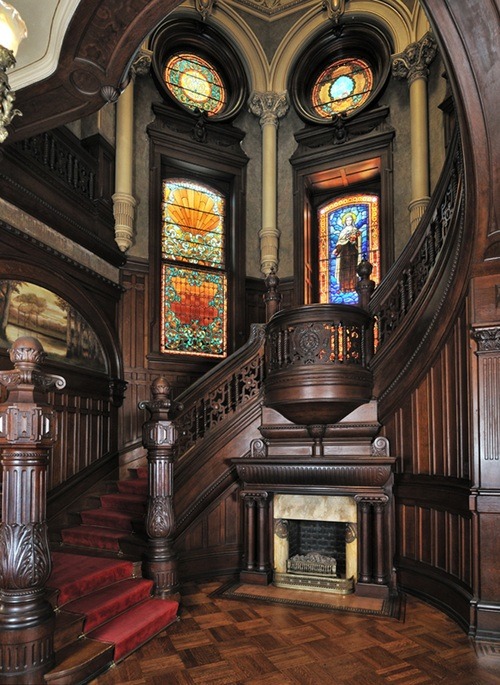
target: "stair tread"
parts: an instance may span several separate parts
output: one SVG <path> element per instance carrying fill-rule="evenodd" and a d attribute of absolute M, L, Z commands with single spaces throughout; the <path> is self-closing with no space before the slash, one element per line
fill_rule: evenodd
<path fill-rule="evenodd" d="M 81 511 L 80 514 L 84 525 L 88 525 L 101 526 L 98 519 L 103 519 L 107 522 L 112 521 L 114 525 L 124 530 L 132 530 L 131 515 L 125 512 L 117 510 L 100 508 L 95 509 L 89 509 Z M 105 525 L 104 527 L 112 527 L 109 525 Z M 126 529 L 125 526 L 129 526 Z"/>
<path fill-rule="evenodd" d="M 150 597 L 153 584 L 152 580 L 140 578 L 135 579 L 129 578 L 107 586 L 83 597 L 76 599 L 65 605 L 65 610 L 85 615 L 84 632 L 88 633 L 113 617 L 122 613 L 138 603 Z"/>
<path fill-rule="evenodd" d="M 77 554 L 69 554 L 62 552 L 53 552 L 52 556 L 53 564 L 53 570 L 47 582 L 47 587 L 58 590 L 58 605 L 60 606 L 76 598 L 94 591 L 104 586 L 122 579 L 133 577 L 135 569 L 133 562 L 121 560 Z"/>
<path fill-rule="evenodd" d="M 177 618 L 178 601 L 155 598 L 150 598 L 134 606 L 110 621 L 89 633 L 88 638 L 115 643 L 114 662 L 119 661 L 125 657 L 173 622 Z"/>
<path fill-rule="evenodd" d="M 86 682 L 89 676 L 94 676 L 101 672 L 106 668 L 110 666 L 113 660 L 113 654 L 114 648 L 113 644 L 94 640 L 84 637 L 64 647 L 57 651 L 55 656 L 56 662 L 54 668 L 43 676 L 46 683 L 57 683 L 60 679 L 67 678 L 71 675 L 78 675 L 78 680 L 71 680 L 71 682 Z M 69 682 L 65 679 L 64 682 Z"/>
<path fill-rule="evenodd" d="M 78 526 L 65 528 L 61 531 L 63 535 L 66 532 L 79 532 L 83 534 L 89 534 L 93 532 L 97 535 L 104 537 L 115 538 L 121 538 L 127 536 L 128 532 L 124 530 L 118 530 L 113 528 L 82 524 Z"/>

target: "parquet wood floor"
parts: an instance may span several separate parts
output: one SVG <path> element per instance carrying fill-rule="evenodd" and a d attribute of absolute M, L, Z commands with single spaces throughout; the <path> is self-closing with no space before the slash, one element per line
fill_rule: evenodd
<path fill-rule="evenodd" d="M 393 685 L 500 685 L 500 645 L 490 644 L 475 648 L 458 626 L 441 612 L 412 597 L 407 598 L 405 616 L 402 620 L 271 604 L 255 601 L 238 601 L 209 596 L 221 583 L 207 582 L 183 587 L 181 619 L 118 665 L 92 681 L 92 685 Z"/>

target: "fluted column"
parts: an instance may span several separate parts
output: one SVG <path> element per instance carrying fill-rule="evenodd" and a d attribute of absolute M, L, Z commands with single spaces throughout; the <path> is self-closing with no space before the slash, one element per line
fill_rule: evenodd
<path fill-rule="evenodd" d="M 176 428 L 168 416 L 174 404 L 167 398 L 171 388 L 165 378 L 159 377 L 154 380 L 151 387 L 153 400 L 139 402 L 139 409 L 146 409 L 150 414 L 150 419 L 143 424 L 143 445 L 147 449 L 148 469 L 148 495 L 146 521 L 146 530 L 148 541 L 144 571 L 144 575 L 154 581 L 154 595 L 161 597 L 171 597 L 178 594 L 177 559 L 173 549 L 173 543 L 175 528 L 175 521 L 173 505 L 173 468 L 174 448 L 176 440 Z"/>
<path fill-rule="evenodd" d="M 40 366 L 46 356 L 42 346 L 36 338 L 22 337 L 15 342 L 10 350 L 10 359 L 16 370 L 0 372 L 0 382 L 8 391 L 8 398 L 0 407 L 0 447 L 3 482 L 2 503 L 2 520 L 0 524 L 0 681 L 28 685 L 40 683 L 54 662 L 54 611 L 45 596 L 45 584 L 51 572 L 51 560 L 47 534 L 46 511 L 46 474 L 50 449 L 56 438 L 55 413 L 42 399 L 47 390 L 54 386 L 61 389 L 66 385 L 62 377 L 42 373 Z"/>
<path fill-rule="evenodd" d="M 250 112 L 259 117 L 259 121 L 262 131 L 262 226 L 259 232 L 261 259 L 261 272 L 267 275 L 273 268 L 277 272 L 279 260 L 278 253 L 280 232 L 277 226 L 277 131 L 279 119 L 287 113 L 289 106 L 287 93 L 259 92 L 254 92 L 249 101 Z"/>
<path fill-rule="evenodd" d="M 429 173 L 429 141 L 427 85 L 428 69 L 436 54 L 437 46 L 432 34 L 428 32 L 417 42 L 412 43 L 401 53 L 393 57 L 392 72 L 396 78 L 407 79 L 410 91 L 411 160 L 411 177 L 412 197 L 409 207 L 411 232 L 415 230 L 428 204 L 430 198 Z"/>
<path fill-rule="evenodd" d="M 370 583 L 372 579 L 372 508 L 370 502 L 359 498 L 358 505 L 360 526 L 359 535 L 359 555 L 360 561 L 359 578 L 359 582 L 364 583 Z"/>

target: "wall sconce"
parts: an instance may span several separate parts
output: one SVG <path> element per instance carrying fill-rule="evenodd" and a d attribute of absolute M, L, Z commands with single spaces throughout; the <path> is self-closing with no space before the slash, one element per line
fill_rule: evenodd
<path fill-rule="evenodd" d="M 25 24 L 17 10 L 6 2 L 0 0 L 0 143 L 3 143 L 8 135 L 8 132 L 5 127 L 10 124 L 15 115 L 21 115 L 20 111 L 12 107 L 15 99 L 15 93 L 11 91 L 6 72 L 7 69 L 13 67 L 16 63 L 15 56 L 20 43 L 27 35 L 27 29 Z"/>

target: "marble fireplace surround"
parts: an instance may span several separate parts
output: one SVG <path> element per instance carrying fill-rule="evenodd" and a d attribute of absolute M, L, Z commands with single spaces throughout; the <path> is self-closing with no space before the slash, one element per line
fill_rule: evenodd
<path fill-rule="evenodd" d="M 273 542 L 274 556 L 273 571 L 276 585 L 288 584 L 286 579 L 287 571 L 286 563 L 289 556 L 289 540 L 280 534 L 280 522 L 289 520 L 316 521 L 350 523 L 356 531 L 357 525 L 357 505 L 354 497 L 344 496 L 310 495 L 275 494 L 273 503 L 274 531 L 274 538 Z M 346 579 L 357 578 L 357 534 L 353 539 L 346 543 Z M 323 587 L 318 587 L 301 584 L 299 589 L 308 590 L 327 590 Z"/>

